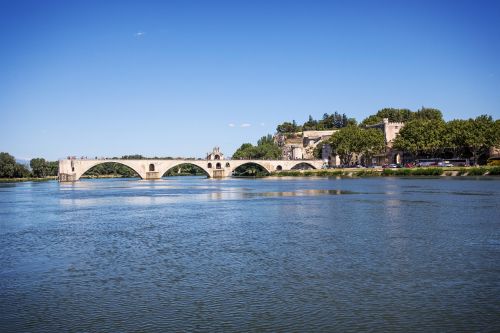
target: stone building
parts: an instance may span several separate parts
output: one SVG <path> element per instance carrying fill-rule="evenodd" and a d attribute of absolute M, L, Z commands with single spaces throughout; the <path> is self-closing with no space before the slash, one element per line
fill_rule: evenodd
<path fill-rule="evenodd" d="M 283 159 L 287 160 L 310 159 L 314 159 L 314 151 L 317 146 L 328 139 L 338 130 L 315 131 L 307 131 L 288 134 L 279 134 L 275 136 L 275 142 L 281 147 Z M 404 122 L 389 122 L 389 118 L 384 118 L 383 121 L 377 124 L 366 126 L 369 128 L 378 128 L 383 131 L 385 140 L 386 148 L 384 153 L 374 156 L 371 161 L 362 161 L 367 165 L 380 165 L 392 163 L 403 163 L 403 153 L 392 148 L 393 142 L 399 132 L 404 126 Z M 331 166 L 340 165 L 340 160 L 329 144 L 323 144 L 321 152 L 321 158 Z M 363 160 L 363 156 L 356 156 L 356 160 L 359 158 Z"/>
<path fill-rule="evenodd" d="M 334 152 L 330 144 L 324 144 L 322 147 L 321 156 L 322 160 L 330 166 L 333 166 L 340 165 L 340 159 L 338 155 Z"/>
<path fill-rule="evenodd" d="M 287 160 L 310 159 L 315 159 L 314 154 L 314 150 L 318 144 L 330 138 L 333 133 L 338 130 L 325 130 L 323 131 L 306 131 L 288 134 L 287 135 L 279 134 L 275 136 L 275 142 L 281 147 L 283 159 Z"/>
<path fill-rule="evenodd" d="M 394 140 L 399 132 L 404 126 L 404 122 L 389 122 L 389 118 L 383 118 L 382 122 L 377 124 L 365 126 L 368 128 L 378 128 L 382 130 L 384 134 L 385 142 L 386 146 L 385 153 L 373 156 L 372 161 L 365 161 L 366 164 L 379 165 L 394 163 L 396 164 L 403 163 L 403 152 L 392 148 Z"/>

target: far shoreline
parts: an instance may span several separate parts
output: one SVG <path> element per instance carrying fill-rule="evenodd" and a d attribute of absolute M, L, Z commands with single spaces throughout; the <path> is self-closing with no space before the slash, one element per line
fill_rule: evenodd
<path fill-rule="evenodd" d="M 478 167 L 455 167 L 447 168 L 439 167 L 417 168 L 390 168 L 385 169 L 379 168 L 374 169 L 366 168 L 325 169 L 301 170 L 295 170 L 272 172 L 268 175 L 250 176 L 234 176 L 229 178 L 251 179 L 265 178 L 274 177 L 272 178 L 293 177 L 311 177 L 326 178 L 330 177 L 351 178 L 386 177 L 426 177 L 430 176 L 437 177 L 472 177 L 495 176 L 500 176 L 500 166 L 480 166 Z M 38 182 L 51 181 L 58 181 L 57 175 L 41 178 L 30 177 L 24 178 L 0 178 L 0 183 Z M 136 178 L 113 174 L 109 175 L 104 175 L 94 176 L 96 175 L 83 176 L 80 178 L 85 179 Z M 183 176 L 197 176 L 199 175 L 181 174 L 172 177 Z"/>

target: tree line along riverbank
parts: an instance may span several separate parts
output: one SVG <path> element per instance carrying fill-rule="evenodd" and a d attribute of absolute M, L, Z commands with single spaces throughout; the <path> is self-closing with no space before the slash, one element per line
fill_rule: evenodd
<path fill-rule="evenodd" d="M 476 167 L 446 168 L 440 167 L 418 168 L 379 169 L 332 169 L 310 170 L 296 170 L 273 172 L 269 175 L 280 177 L 332 177 L 336 176 L 345 177 L 362 177 L 385 176 L 500 176 L 500 166 L 485 166 L 483 167 Z"/>

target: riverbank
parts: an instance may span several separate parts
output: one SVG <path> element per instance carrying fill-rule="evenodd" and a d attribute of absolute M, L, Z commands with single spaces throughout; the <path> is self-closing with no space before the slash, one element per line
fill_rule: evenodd
<path fill-rule="evenodd" d="M 4 183 L 23 182 L 40 182 L 53 180 L 57 180 L 57 176 L 48 176 L 50 177 L 38 178 L 33 177 L 17 178 L 0 178 L 0 183 Z"/>
<path fill-rule="evenodd" d="M 301 170 L 292 170 L 288 171 L 272 172 L 270 176 L 285 177 L 302 177 L 306 176 L 329 177 L 334 177 L 338 176 L 343 177 L 356 177 L 401 176 L 448 176 L 452 177 L 457 176 L 496 176 L 500 175 L 500 167 L 491 167 L 486 166 L 482 167 L 457 167 L 445 168 L 441 167 L 421 168 L 376 169 L 360 169 L 356 168 L 342 169 Z"/>

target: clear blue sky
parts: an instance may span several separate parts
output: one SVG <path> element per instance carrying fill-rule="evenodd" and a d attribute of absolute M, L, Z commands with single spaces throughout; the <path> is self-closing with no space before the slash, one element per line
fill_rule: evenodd
<path fill-rule="evenodd" d="M 355 117 L 358 121 L 384 107 L 403 107 L 415 110 L 422 106 L 440 108 L 446 119 L 475 117 L 480 114 L 489 114 L 500 119 L 500 1 L 270 1 L 44 1 L 0 0 L 0 151 L 6 151 L 20 158 L 42 157 L 54 159 L 69 155 L 114 156 L 137 153 L 149 156 L 186 156 L 201 157 L 215 145 L 230 155 L 243 142 L 255 142 L 261 136 L 274 131 L 279 122 L 295 119 L 301 124 L 310 114 L 316 117 L 336 111 Z"/>

